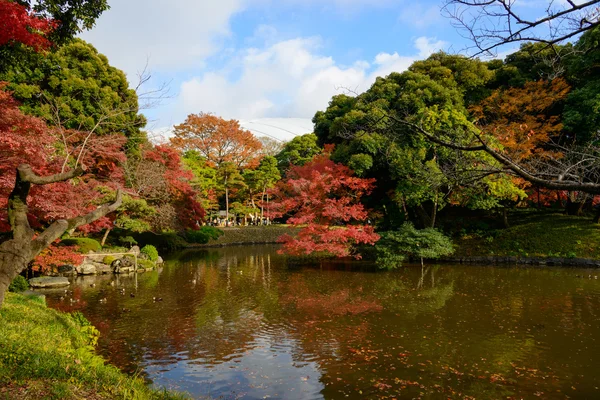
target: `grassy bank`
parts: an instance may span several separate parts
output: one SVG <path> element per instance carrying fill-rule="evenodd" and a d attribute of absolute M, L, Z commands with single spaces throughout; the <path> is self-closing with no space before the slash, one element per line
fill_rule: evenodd
<path fill-rule="evenodd" d="M 129 377 L 111 365 L 106 365 L 104 360 L 94 352 L 99 332 L 84 319 L 81 314 L 66 314 L 46 307 L 44 299 L 8 293 L 0 314 L 0 399 L 176 399 L 186 398 L 181 395 L 149 388 L 142 379 Z"/>
<path fill-rule="evenodd" d="M 528 212 L 518 212 L 511 216 L 511 228 L 476 232 L 462 235 L 455 239 L 456 249 L 455 256 L 511 256 L 534 257 L 556 257 L 600 259 L 600 225 L 593 223 L 590 217 L 582 217 L 568 216 L 556 213 L 552 214 L 532 211 Z"/>

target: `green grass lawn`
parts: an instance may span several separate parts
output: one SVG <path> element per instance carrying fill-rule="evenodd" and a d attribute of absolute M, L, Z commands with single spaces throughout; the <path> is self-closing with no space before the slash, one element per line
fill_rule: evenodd
<path fill-rule="evenodd" d="M 133 378 L 124 374 L 114 366 L 106 364 L 104 360 L 94 352 L 99 332 L 84 319 L 81 314 L 66 314 L 46 307 L 44 299 L 8 293 L 0 312 L 0 399 L 174 399 L 185 399 L 183 395 L 149 388 L 141 378 Z"/>
<path fill-rule="evenodd" d="M 519 211 L 510 216 L 511 228 L 463 235 L 455 240 L 456 250 L 455 256 L 519 256 L 532 257 L 536 256 L 551 257 L 575 257 L 600 259 L 600 225 L 592 222 L 591 217 L 582 217 L 568 216 L 557 213 L 548 213 L 532 211 Z"/>

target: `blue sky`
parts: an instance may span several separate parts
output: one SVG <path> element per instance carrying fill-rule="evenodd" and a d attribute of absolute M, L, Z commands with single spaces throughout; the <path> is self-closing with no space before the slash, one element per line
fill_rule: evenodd
<path fill-rule="evenodd" d="M 112 0 L 110 10 L 101 16 L 94 29 L 81 35 L 108 56 L 112 65 L 125 70 L 132 85 L 148 60 L 153 79 L 152 85 L 169 82 L 172 97 L 156 107 L 143 111 L 151 121 L 148 128 L 154 131 L 164 131 L 174 124 L 181 123 L 189 113 L 211 112 L 224 117 L 240 119 L 247 128 L 283 124 L 281 129 L 269 130 L 269 134 L 288 140 L 291 134 L 304 133 L 311 130 L 310 120 L 316 111 L 324 109 L 331 96 L 348 88 L 359 91 L 365 91 L 376 77 L 405 69 L 415 60 L 425 58 L 436 50 L 460 51 L 466 44 L 447 19 L 440 15 L 440 1 L 376 0 L 161 0 Z"/>

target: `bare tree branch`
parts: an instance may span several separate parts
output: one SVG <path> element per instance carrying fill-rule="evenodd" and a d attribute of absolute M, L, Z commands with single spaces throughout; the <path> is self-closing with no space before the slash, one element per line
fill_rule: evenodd
<path fill-rule="evenodd" d="M 445 0 L 441 11 L 452 20 L 453 25 L 474 44 L 466 49 L 472 56 L 483 55 L 494 55 L 498 47 L 507 44 L 521 42 L 540 42 L 550 46 L 560 43 L 595 27 L 600 24 L 600 0 L 592 0 L 577 4 L 570 0 L 565 3 L 549 1 L 545 14 L 538 15 L 533 18 L 527 18 L 516 0 Z"/>

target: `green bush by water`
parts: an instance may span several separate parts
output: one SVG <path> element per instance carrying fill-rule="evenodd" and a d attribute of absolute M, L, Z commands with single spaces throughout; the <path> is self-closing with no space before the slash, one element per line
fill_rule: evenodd
<path fill-rule="evenodd" d="M 146 255 L 150 261 L 154 262 L 158 260 L 159 255 L 157 250 L 155 246 L 148 244 L 141 248 L 140 253 Z"/>

